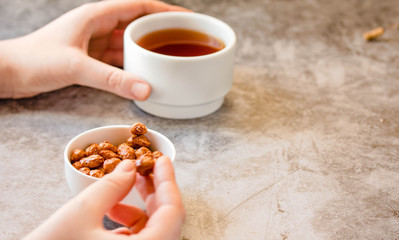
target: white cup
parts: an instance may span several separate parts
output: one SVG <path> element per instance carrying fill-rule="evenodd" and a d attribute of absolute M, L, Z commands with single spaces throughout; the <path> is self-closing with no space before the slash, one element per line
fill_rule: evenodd
<path fill-rule="evenodd" d="M 93 177 L 84 174 L 73 167 L 70 161 L 70 157 L 73 151 L 78 148 L 83 149 L 93 143 L 99 143 L 104 141 L 108 141 L 115 145 L 118 145 L 124 142 L 131 136 L 130 127 L 129 125 L 110 125 L 89 130 L 80 134 L 75 137 L 66 145 L 64 153 L 64 162 L 66 178 L 69 187 L 74 196 L 93 183 L 100 179 Z M 148 131 L 145 135 L 150 140 L 151 144 L 150 150 L 156 150 L 161 151 L 164 155 L 168 156 L 173 163 L 176 153 L 175 148 L 172 142 L 166 137 L 160 133 L 150 129 Z M 135 187 L 133 187 L 126 197 L 120 202 L 128 205 L 132 205 L 144 209 L 145 205 Z"/>
<path fill-rule="evenodd" d="M 124 33 L 124 69 L 139 76 L 151 84 L 152 92 L 149 98 L 145 101 L 135 101 L 136 105 L 143 110 L 153 115 L 166 118 L 181 119 L 197 118 L 213 113 L 222 106 L 225 95 L 230 91 L 233 81 L 234 61 L 236 38 L 234 31 L 225 23 L 213 17 L 203 14 L 187 12 L 163 12 L 148 15 L 140 18 L 129 24 Z M 154 31 L 173 28 L 181 28 L 200 32 L 211 35 L 219 39 L 224 43 L 225 47 L 219 51 L 206 55 L 190 57 L 182 57 L 159 54 L 145 49 L 139 46 L 136 41 L 143 36 Z"/>

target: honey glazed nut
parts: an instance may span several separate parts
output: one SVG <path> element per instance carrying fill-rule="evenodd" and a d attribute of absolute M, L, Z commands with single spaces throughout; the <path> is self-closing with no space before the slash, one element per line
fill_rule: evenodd
<path fill-rule="evenodd" d="M 117 158 L 119 157 L 118 154 L 110 150 L 101 150 L 99 153 L 99 155 L 103 157 L 105 159 Z"/>
<path fill-rule="evenodd" d="M 90 171 L 89 174 L 91 176 L 98 178 L 100 178 L 104 176 L 104 172 L 98 169 L 94 169 Z"/>
<path fill-rule="evenodd" d="M 86 167 L 80 167 L 78 170 L 84 174 L 89 175 L 90 172 L 90 168 Z"/>
<path fill-rule="evenodd" d="M 137 160 L 135 161 L 136 165 L 136 169 L 139 174 L 143 176 L 147 176 L 151 173 L 152 173 L 155 163 L 155 160 L 152 155 L 147 154 L 142 156 Z"/>
<path fill-rule="evenodd" d="M 103 172 L 106 174 L 112 172 L 115 168 L 121 161 L 121 159 L 119 158 L 110 158 L 112 159 L 108 159 L 104 161 L 103 166 Z"/>
<path fill-rule="evenodd" d="M 140 158 L 142 156 L 146 154 L 151 154 L 151 150 L 146 147 L 141 147 L 135 151 L 136 158 Z"/>
<path fill-rule="evenodd" d="M 132 135 L 142 135 L 146 133 L 147 133 L 147 127 L 143 124 L 139 122 L 136 123 L 131 126 L 131 131 Z"/>
<path fill-rule="evenodd" d="M 70 162 L 76 169 L 84 174 L 98 178 L 100 178 L 107 174 L 111 173 L 122 160 L 130 160 L 135 162 L 137 172 L 143 176 L 147 176 L 152 173 L 157 158 L 163 155 L 160 151 L 156 151 L 152 152 L 150 149 L 151 143 L 148 138 L 144 135 L 147 131 L 147 127 L 143 124 L 138 122 L 131 126 L 130 131 L 132 135 L 123 143 L 118 146 L 114 145 L 108 141 L 104 141 L 100 143 L 94 143 L 83 149 L 75 149 L 70 156 Z"/>
<path fill-rule="evenodd" d="M 156 159 L 160 157 L 163 156 L 163 153 L 159 151 L 154 151 L 152 154 L 155 160 Z"/>
<path fill-rule="evenodd" d="M 107 141 L 103 141 L 105 142 L 101 142 L 99 145 L 100 151 L 103 150 L 109 150 L 115 152 L 117 152 L 117 147 L 109 142 Z"/>
<path fill-rule="evenodd" d="M 134 149 L 126 143 L 122 143 L 122 144 L 118 146 L 118 155 L 119 155 L 121 159 L 134 159 L 136 158 Z"/>
<path fill-rule="evenodd" d="M 86 148 L 85 151 L 86 156 L 95 155 L 93 154 L 98 154 L 100 150 L 100 148 L 98 144 L 92 144 Z"/>
<path fill-rule="evenodd" d="M 70 158 L 70 161 L 73 163 L 77 161 L 78 161 L 86 156 L 86 154 L 84 150 L 82 149 L 75 149 L 72 154 Z"/>
<path fill-rule="evenodd" d="M 104 161 L 104 158 L 101 156 L 96 154 L 83 158 L 78 161 L 81 163 L 81 167 L 87 167 L 91 169 L 96 168 L 100 166 L 101 166 Z"/>
<path fill-rule="evenodd" d="M 127 139 L 127 144 L 132 147 L 134 148 L 147 147 L 147 148 L 150 147 L 151 143 L 148 138 L 144 135 L 133 135 Z"/>

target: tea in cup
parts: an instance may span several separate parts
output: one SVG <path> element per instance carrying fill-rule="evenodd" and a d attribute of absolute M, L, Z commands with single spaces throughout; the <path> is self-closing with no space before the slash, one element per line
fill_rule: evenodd
<path fill-rule="evenodd" d="M 236 42 L 235 32 L 225 23 L 213 17 L 203 14 L 187 12 L 163 12 L 148 15 L 140 18 L 129 24 L 124 33 L 124 69 L 137 75 L 151 84 L 152 90 L 150 97 L 145 101 L 135 101 L 136 105 L 146 112 L 156 116 L 175 119 L 186 119 L 202 117 L 213 113 L 222 106 L 226 94 L 230 91 L 233 81 L 234 61 Z"/>

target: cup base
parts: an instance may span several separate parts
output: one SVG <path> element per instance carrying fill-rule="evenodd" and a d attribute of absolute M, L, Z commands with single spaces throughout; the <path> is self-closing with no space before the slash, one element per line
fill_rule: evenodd
<path fill-rule="evenodd" d="M 148 101 L 134 101 L 137 106 L 142 110 L 152 115 L 165 118 L 174 119 L 189 119 L 202 117 L 210 114 L 218 110 L 222 105 L 224 101 L 224 97 L 214 100 L 214 101 L 198 105 L 183 106 L 175 105 L 168 105 L 156 103 Z"/>

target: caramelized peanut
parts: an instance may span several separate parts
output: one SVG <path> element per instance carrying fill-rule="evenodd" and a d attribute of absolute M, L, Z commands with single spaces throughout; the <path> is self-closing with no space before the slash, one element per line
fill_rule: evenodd
<path fill-rule="evenodd" d="M 73 163 L 80 160 L 81 159 L 86 156 L 85 151 L 82 149 L 75 149 L 71 155 L 70 158 L 71 163 Z"/>
<path fill-rule="evenodd" d="M 143 176 L 147 176 L 151 173 L 153 172 L 154 164 L 155 166 L 155 161 L 153 157 L 148 155 L 143 155 L 142 157 L 137 160 L 136 161 L 136 169 L 139 174 Z"/>
<path fill-rule="evenodd" d="M 105 160 L 103 164 L 103 170 L 105 174 L 107 174 L 113 171 L 117 165 L 121 162 L 121 159 L 117 158 L 111 158 L 106 160 Z"/>
<path fill-rule="evenodd" d="M 126 143 L 122 143 L 122 144 L 118 146 L 118 154 L 121 159 L 134 159 L 136 158 L 134 149 L 127 144 Z"/>
<path fill-rule="evenodd" d="M 118 154 L 110 150 L 102 150 L 99 152 L 99 156 L 100 154 L 104 159 L 117 158 L 118 156 Z"/>
<path fill-rule="evenodd" d="M 72 164 L 74 168 L 78 169 L 78 171 L 81 167 L 82 169 L 82 163 L 79 161 L 77 161 Z"/>
<path fill-rule="evenodd" d="M 159 151 L 154 151 L 152 154 L 155 160 L 156 159 L 160 157 L 163 156 L 163 153 Z"/>
<path fill-rule="evenodd" d="M 98 178 L 100 178 L 104 176 L 104 172 L 100 171 L 102 170 L 95 169 L 93 170 L 91 170 L 89 174 L 91 176 Z"/>
<path fill-rule="evenodd" d="M 104 161 L 104 158 L 102 156 L 95 154 L 81 159 L 79 162 L 81 162 L 82 166 L 80 167 L 87 167 L 92 169 L 101 166 Z"/>
<path fill-rule="evenodd" d="M 135 151 L 135 154 L 137 159 L 144 155 L 148 154 L 152 154 L 151 151 L 152 150 L 150 150 L 146 147 L 141 147 Z"/>
<path fill-rule="evenodd" d="M 95 144 L 92 144 L 85 149 L 86 156 L 95 155 L 93 154 L 98 154 L 100 150 L 99 145 L 94 143 Z"/>
<path fill-rule="evenodd" d="M 91 170 L 87 167 L 83 167 L 77 170 L 79 170 L 79 171 L 86 175 L 90 175 L 89 174 Z"/>
<path fill-rule="evenodd" d="M 147 133 L 147 127 L 143 124 L 139 122 L 135 123 L 131 126 L 131 133 L 134 135 L 142 135 L 146 133 Z"/>
<path fill-rule="evenodd" d="M 148 147 L 146 148 L 150 147 L 151 143 L 148 138 L 144 135 L 138 135 L 137 137 L 133 136 L 127 139 L 127 143 L 128 145 L 134 147 L 132 148 Z"/>
<path fill-rule="evenodd" d="M 99 145 L 100 150 L 110 150 L 116 153 L 117 151 L 117 147 L 109 142 L 107 141 L 103 141 L 105 142 L 101 142 Z"/>

